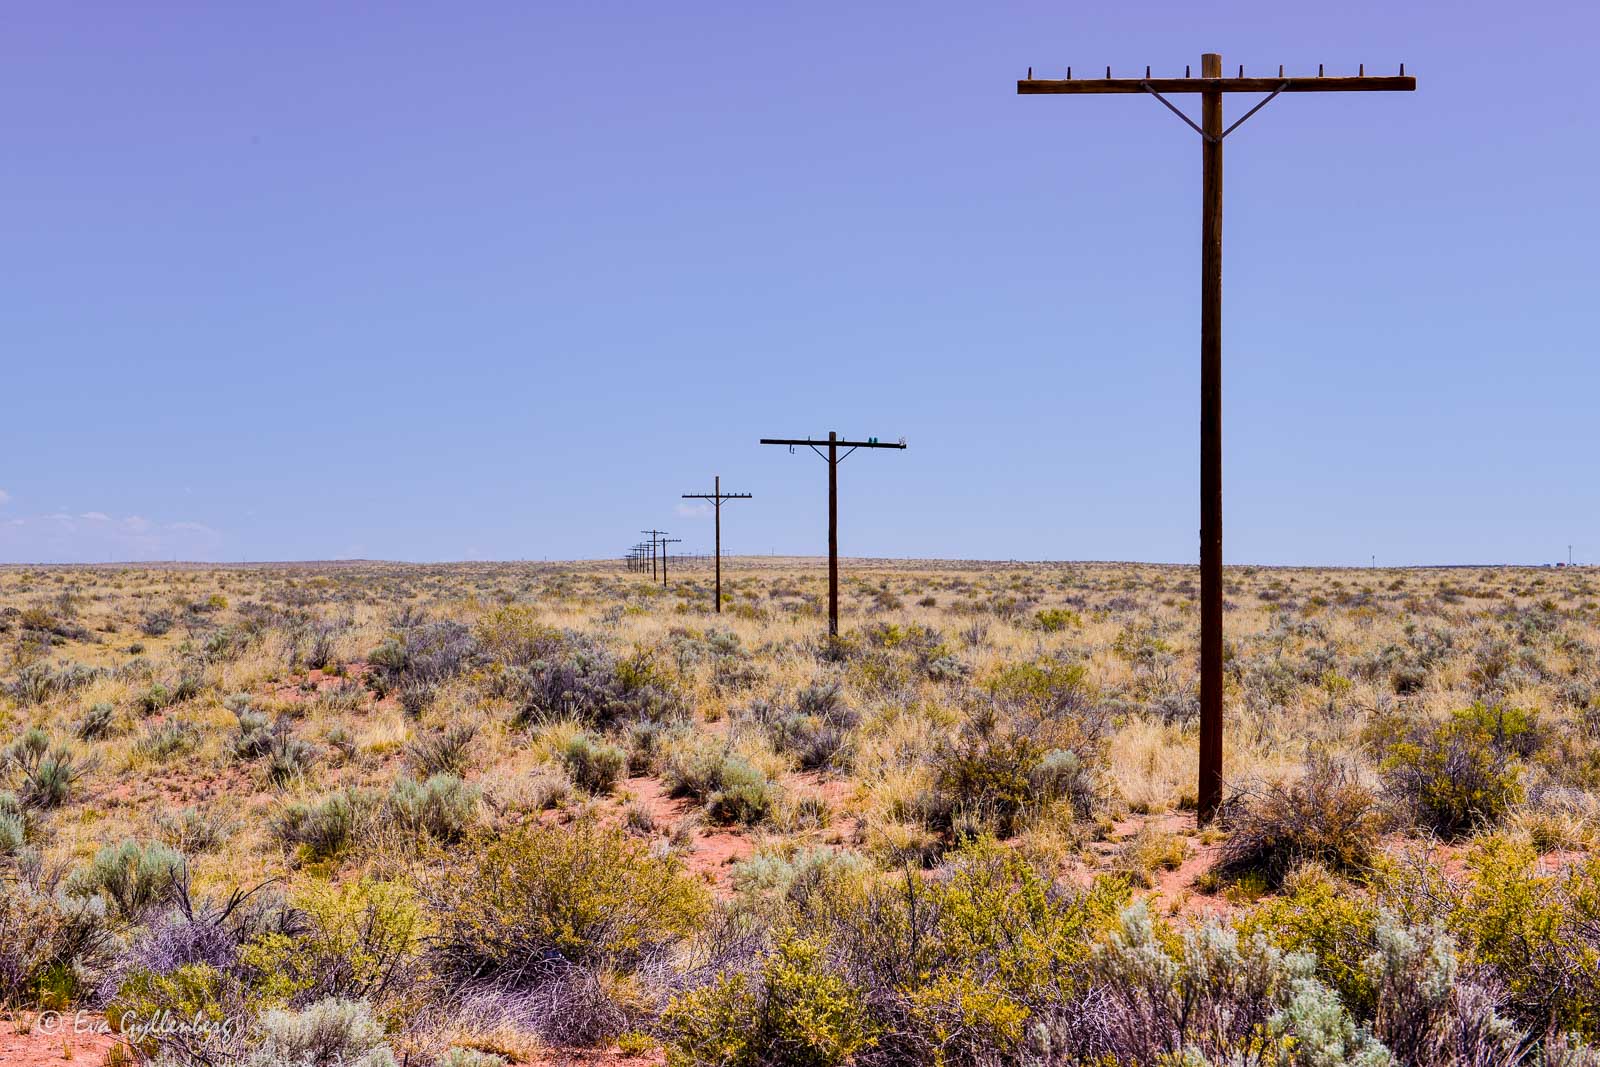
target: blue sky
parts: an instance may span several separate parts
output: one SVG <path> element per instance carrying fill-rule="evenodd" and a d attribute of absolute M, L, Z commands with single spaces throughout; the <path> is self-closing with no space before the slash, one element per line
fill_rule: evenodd
<path fill-rule="evenodd" d="M 1580 3 L 1326 4 L 1116 4 L 763 4 L 13 5 L 0 43 L 5 281 L 0 292 L 6 387 L 0 429 L 0 561 L 331 558 L 575 558 L 619 553 L 647 526 L 669 527 L 690 551 L 710 547 L 710 519 L 677 499 L 712 482 L 757 495 L 725 510 L 728 551 L 814 553 L 825 548 L 825 467 L 813 456 L 757 446 L 759 436 L 907 436 L 907 452 L 856 455 L 840 470 L 845 554 L 1192 561 L 1197 551 L 1199 139 L 1149 98 L 1017 98 L 1014 79 L 1066 68 L 1177 73 L 1211 49 L 1251 71 L 1387 72 L 1404 60 L 1418 93 L 1279 97 L 1227 141 L 1225 240 L 1226 559 L 1235 563 L 1395 563 L 1600 557 L 1600 366 L 1594 358 L 1600 94 L 1591 75 L 1600 14 Z"/>

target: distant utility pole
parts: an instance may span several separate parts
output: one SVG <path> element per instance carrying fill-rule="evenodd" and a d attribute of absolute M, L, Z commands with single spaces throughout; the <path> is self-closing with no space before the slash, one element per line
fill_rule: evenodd
<path fill-rule="evenodd" d="M 720 555 L 720 509 L 724 501 L 738 499 L 752 499 L 752 493 L 735 493 L 723 494 L 720 489 L 720 476 L 714 476 L 714 491 L 709 494 L 682 494 L 683 499 L 701 499 L 713 502 L 715 521 L 715 583 L 714 588 L 715 612 L 720 614 L 722 601 Z"/>
<path fill-rule="evenodd" d="M 807 446 L 827 461 L 829 472 L 829 514 L 828 527 L 829 549 L 829 635 L 838 635 L 838 566 L 837 531 L 837 465 L 858 448 L 878 449 L 883 448 L 904 450 L 907 446 L 903 438 L 895 443 L 885 443 L 876 438 L 869 438 L 864 441 L 841 441 L 835 431 L 830 431 L 826 442 L 809 439 L 760 439 L 762 445 L 787 445 L 792 453 L 796 446 Z M 842 455 L 837 451 L 841 448 L 849 449 Z M 818 445 L 827 445 L 825 454 Z"/>
<path fill-rule="evenodd" d="M 657 577 L 657 559 L 656 546 L 660 540 L 668 532 L 651 529 L 642 531 L 650 536 L 651 577 L 654 581 Z"/>
<path fill-rule="evenodd" d="M 1073 79 L 1069 68 L 1065 79 L 1034 79 L 1030 67 L 1027 79 L 1016 82 L 1019 95 L 1149 93 L 1202 137 L 1201 350 L 1201 493 L 1200 556 L 1201 572 L 1200 623 L 1201 711 L 1197 817 L 1202 824 L 1215 818 L 1223 796 L 1223 658 L 1221 356 L 1222 140 L 1280 93 L 1343 91 L 1414 91 L 1416 79 L 1405 76 L 1403 63 L 1398 77 L 1365 77 L 1363 64 L 1357 77 L 1324 77 L 1320 66 L 1317 77 L 1285 77 L 1281 65 L 1276 77 L 1247 78 L 1241 65 L 1238 78 L 1223 78 L 1221 54 L 1203 54 L 1199 78 L 1151 78 L 1148 66 L 1143 78 L 1112 79 L 1109 66 L 1103 79 Z M 1230 126 L 1223 126 L 1223 95 L 1242 92 L 1268 94 Z M 1200 93 L 1202 120 L 1198 125 L 1163 94 Z"/>
<path fill-rule="evenodd" d="M 682 540 L 678 538 L 669 538 L 662 536 L 659 540 L 661 547 L 661 584 L 665 587 L 667 584 L 668 566 L 668 545 L 671 543 L 678 543 Z"/>

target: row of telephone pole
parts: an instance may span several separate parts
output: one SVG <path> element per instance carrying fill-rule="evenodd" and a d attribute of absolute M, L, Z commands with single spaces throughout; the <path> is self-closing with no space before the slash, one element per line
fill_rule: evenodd
<path fill-rule="evenodd" d="M 896 442 L 885 442 L 875 437 L 859 440 L 842 440 L 836 432 L 830 431 L 825 439 L 761 439 L 759 444 L 787 446 L 792 454 L 799 447 L 808 447 L 828 465 L 828 633 L 835 637 L 839 632 L 838 555 L 838 465 L 859 449 L 904 449 L 908 446 L 903 438 Z M 654 528 L 641 531 L 649 538 L 632 546 L 623 557 L 630 570 L 642 574 L 648 571 L 652 579 L 667 585 L 667 546 L 682 539 L 669 537 L 668 532 Z M 714 612 L 722 612 L 721 507 L 727 501 L 753 499 L 749 492 L 723 492 L 719 476 L 714 476 L 712 492 L 683 493 L 680 498 L 710 501 L 714 515 Z"/>
<path fill-rule="evenodd" d="M 1032 69 L 1016 85 L 1017 94 L 1061 96 L 1120 94 L 1149 96 L 1173 113 L 1201 138 L 1200 301 L 1200 642 L 1200 728 L 1197 791 L 1199 821 L 1206 823 L 1217 817 L 1224 797 L 1223 755 L 1222 394 L 1222 169 L 1224 140 L 1280 95 L 1328 92 L 1410 92 L 1417 86 L 1402 64 L 1395 76 L 1367 76 L 1363 64 L 1355 77 L 1327 77 L 1320 65 L 1316 77 L 1288 76 L 1280 65 L 1275 75 L 1247 77 L 1242 65 L 1236 77 L 1225 77 L 1219 53 L 1203 54 L 1198 78 L 1186 67 L 1182 78 L 1154 77 L 1147 66 L 1142 77 L 1115 78 L 1108 66 L 1103 77 L 1075 78 L 1069 66 L 1065 78 L 1035 78 Z M 837 465 L 860 448 L 905 448 L 905 442 L 847 441 L 830 431 L 826 440 L 762 438 L 760 444 L 810 448 L 828 464 L 829 634 L 838 634 Z M 717 514 L 717 552 L 716 611 L 721 611 L 720 506 L 726 499 L 747 498 L 748 494 L 722 494 L 719 479 L 711 494 L 682 494 L 686 498 L 712 500 Z M 1240 117 L 1225 126 L 1224 99 L 1241 93 L 1259 97 Z M 1197 122 L 1169 98 L 1198 95 L 1201 119 Z M 649 546 L 652 576 L 655 572 L 656 550 L 662 532 L 651 530 Z M 642 548 L 635 546 L 634 562 L 642 573 Z M 660 578 L 666 582 L 665 556 L 661 557 Z"/>

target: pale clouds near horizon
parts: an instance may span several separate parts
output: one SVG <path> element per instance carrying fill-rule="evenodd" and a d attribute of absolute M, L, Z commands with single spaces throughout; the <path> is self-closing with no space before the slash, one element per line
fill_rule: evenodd
<path fill-rule="evenodd" d="M 0 523 L 0 559 L 9 562 L 51 563 L 62 562 L 116 562 L 173 559 L 189 561 L 210 561 L 218 558 L 224 540 L 219 530 L 193 520 L 157 521 L 142 515 L 113 516 L 103 511 L 89 510 L 73 514 L 64 510 L 47 514 L 12 517 Z"/>

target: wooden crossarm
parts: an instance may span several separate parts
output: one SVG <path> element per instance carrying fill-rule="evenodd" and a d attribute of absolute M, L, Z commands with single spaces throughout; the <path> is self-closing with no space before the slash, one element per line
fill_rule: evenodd
<path fill-rule="evenodd" d="M 1130 94 L 1152 91 L 1163 94 L 1219 92 L 1261 93 L 1287 92 L 1416 91 L 1416 78 L 1411 76 L 1372 76 L 1368 77 L 1268 77 L 1218 78 L 1018 79 L 1017 86 L 1018 95 Z"/>

